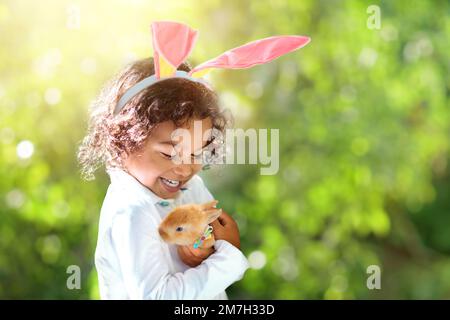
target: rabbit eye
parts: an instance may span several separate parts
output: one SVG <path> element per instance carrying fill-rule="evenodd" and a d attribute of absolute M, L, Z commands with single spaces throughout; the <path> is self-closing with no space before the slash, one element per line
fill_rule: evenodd
<path fill-rule="evenodd" d="M 178 227 L 177 226 L 176 231 L 179 232 L 183 231 L 183 227 Z"/>

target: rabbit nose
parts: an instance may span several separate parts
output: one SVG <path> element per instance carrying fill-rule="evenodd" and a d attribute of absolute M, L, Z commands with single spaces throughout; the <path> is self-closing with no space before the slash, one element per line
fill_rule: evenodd
<path fill-rule="evenodd" d="M 164 229 L 160 228 L 158 228 L 158 231 L 162 239 L 165 240 L 168 238 L 168 234 L 167 233 Z"/>

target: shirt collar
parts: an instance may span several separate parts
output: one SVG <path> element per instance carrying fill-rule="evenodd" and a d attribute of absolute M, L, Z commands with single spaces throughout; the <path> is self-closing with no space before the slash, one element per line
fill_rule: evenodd
<path fill-rule="evenodd" d="M 191 180 L 187 182 L 179 192 L 176 198 L 168 199 L 164 199 L 160 197 L 148 188 L 139 182 L 135 177 L 123 170 L 118 168 L 111 168 L 106 170 L 110 177 L 112 183 L 116 184 L 117 183 L 123 187 L 140 194 L 145 197 L 149 198 L 152 204 L 156 206 L 166 207 L 174 204 L 178 204 L 181 199 L 183 193 L 190 189 L 191 185 Z"/>

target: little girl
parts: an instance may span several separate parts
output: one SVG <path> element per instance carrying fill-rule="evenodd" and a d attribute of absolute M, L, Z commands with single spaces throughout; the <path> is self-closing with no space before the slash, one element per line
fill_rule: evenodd
<path fill-rule="evenodd" d="M 93 104 L 88 135 L 84 139 L 78 154 L 83 173 L 87 178 L 91 178 L 98 167 L 105 164 L 111 180 L 101 210 L 95 262 L 98 273 L 101 299 L 228 299 L 225 289 L 233 283 L 241 279 L 250 265 L 240 249 L 239 233 L 236 222 L 225 212 L 212 224 L 216 241 L 213 248 L 205 249 L 165 244 L 159 236 L 158 227 L 163 218 L 177 205 L 192 203 L 205 203 L 214 199 L 198 174 L 203 165 L 197 161 L 174 162 L 173 157 L 177 153 L 172 133 L 177 129 L 187 129 L 194 141 L 181 149 L 182 159 L 196 160 L 203 151 L 212 145 L 214 137 L 208 134 L 213 129 L 223 133 L 228 120 L 220 109 L 217 95 L 208 83 L 193 73 L 213 68 L 244 68 L 270 61 L 307 43 L 309 38 L 297 36 L 274 37 L 260 40 L 231 50 L 193 69 L 185 62 L 197 37 L 197 32 L 186 25 L 174 22 L 156 22 L 152 24 L 154 57 L 140 60 L 131 64 L 106 86 Z M 194 121 L 201 122 L 201 134 L 194 133 Z"/>

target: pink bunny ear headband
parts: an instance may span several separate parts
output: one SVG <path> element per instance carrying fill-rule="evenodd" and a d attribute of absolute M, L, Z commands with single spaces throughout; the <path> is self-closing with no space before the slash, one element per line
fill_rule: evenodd
<path fill-rule="evenodd" d="M 257 40 L 229 50 L 216 57 L 197 66 L 189 72 L 176 70 L 187 58 L 191 52 L 197 39 L 198 33 L 199 32 L 182 23 L 166 21 L 158 21 L 152 23 L 151 27 L 152 31 L 154 55 L 155 74 L 142 80 L 127 90 L 120 99 L 115 107 L 114 114 L 119 113 L 129 100 L 144 89 L 160 81 L 170 78 L 183 78 L 210 86 L 206 80 L 201 78 L 207 73 L 214 68 L 232 69 L 241 69 L 253 67 L 253 66 L 267 63 L 285 54 L 289 53 L 306 45 L 310 41 L 310 37 L 293 35 L 289 36 L 275 36 Z"/>

